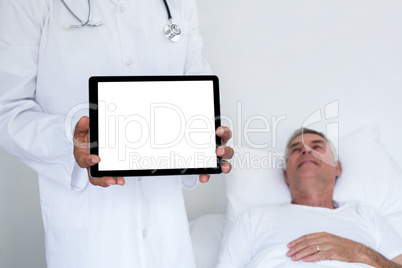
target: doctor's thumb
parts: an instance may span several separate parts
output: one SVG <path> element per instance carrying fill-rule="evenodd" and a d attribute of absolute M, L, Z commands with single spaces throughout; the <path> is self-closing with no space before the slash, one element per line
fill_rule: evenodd
<path fill-rule="evenodd" d="M 77 123 L 75 128 L 74 135 L 84 134 L 88 132 L 89 128 L 89 118 L 86 116 L 84 116 L 80 118 L 80 119 Z"/>

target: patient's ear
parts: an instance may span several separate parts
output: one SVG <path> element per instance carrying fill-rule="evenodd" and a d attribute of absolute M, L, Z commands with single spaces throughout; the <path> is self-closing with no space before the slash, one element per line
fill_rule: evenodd
<path fill-rule="evenodd" d="M 283 174 L 285 178 L 285 182 L 288 186 L 289 184 L 289 183 L 286 170 L 284 168 L 283 173 Z"/>
<path fill-rule="evenodd" d="M 341 175 L 342 171 L 342 165 L 340 161 L 338 161 L 338 163 L 336 167 L 336 176 L 337 178 Z"/>

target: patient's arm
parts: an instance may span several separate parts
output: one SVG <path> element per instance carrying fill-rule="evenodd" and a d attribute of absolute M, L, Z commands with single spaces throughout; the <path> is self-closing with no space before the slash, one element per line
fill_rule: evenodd
<path fill-rule="evenodd" d="M 365 251 L 360 254 L 360 258 L 362 259 L 361 263 L 364 263 L 370 265 L 374 267 L 383 268 L 400 268 L 402 267 L 401 263 L 402 265 L 400 258 L 398 261 L 398 258 L 402 255 L 399 255 L 396 259 L 395 257 L 392 261 L 388 259 L 379 253 L 367 247 L 366 246 L 364 250 Z"/>
<path fill-rule="evenodd" d="M 308 262 L 312 262 L 322 260 L 335 260 L 349 262 L 364 263 L 375 267 L 402 268 L 402 254 L 392 260 L 389 260 L 379 253 L 360 243 L 344 238 L 327 233 L 313 233 L 301 237 L 289 243 L 288 246 L 290 249 L 286 255 L 295 261 L 302 260 Z"/>
<path fill-rule="evenodd" d="M 392 260 L 392 261 L 401 265 L 402 265 L 402 255 L 400 255 L 398 256 L 393 259 Z"/>

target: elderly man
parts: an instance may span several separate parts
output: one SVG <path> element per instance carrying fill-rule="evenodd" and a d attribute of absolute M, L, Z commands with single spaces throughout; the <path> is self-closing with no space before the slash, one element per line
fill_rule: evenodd
<path fill-rule="evenodd" d="M 350 203 L 337 203 L 333 198 L 335 182 L 342 172 L 342 165 L 337 159 L 335 151 L 329 140 L 321 133 L 307 129 L 301 129 L 292 135 L 287 145 L 285 156 L 286 166 L 284 172 L 285 181 L 289 187 L 292 199 L 291 204 L 256 208 L 251 209 L 241 216 L 229 232 L 224 242 L 218 267 L 307 267 L 311 266 L 322 267 L 402 267 L 402 240 L 387 222 L 368 207 Z"/>

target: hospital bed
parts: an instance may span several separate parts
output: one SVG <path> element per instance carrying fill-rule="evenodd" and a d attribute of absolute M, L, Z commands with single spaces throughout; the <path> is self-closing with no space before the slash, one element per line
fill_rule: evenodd
<path fill-rule="evenodd" d="M 334 199 L 341 202 L 348 201 L 356 201 L 370 205 L 386 218 L 402 237 L 402 171 L 386 150 L 381 141 L 379 127 L 375 124 L 369 124 L 339 139 L 339 156 L 344 170 L 335 187 Z M 217 264 L 222 238 L 229 227 L 241 213 L 251 207 L 264 205 L 290 203 L 290 191 L 283 181 L 282 169 L 278 168 L 260 168 L 256 167 L 250 168 L 245 166 L 242 168 L 234 167 L 231 173 L 223 177 L 226 183 L 227 209 L 226 213 L 207 214 L 189 222 L 197 268 L 212 268 Z M 267 156 L 267 150 L 246 148 L 237 148 L 235 157 L 241 159 L 245 157 L 256 158 L 262 158 Z M 237 161 L 232 158 L 232 162 Z"/>

